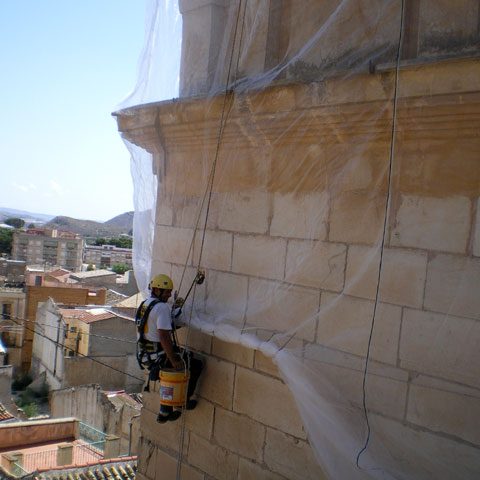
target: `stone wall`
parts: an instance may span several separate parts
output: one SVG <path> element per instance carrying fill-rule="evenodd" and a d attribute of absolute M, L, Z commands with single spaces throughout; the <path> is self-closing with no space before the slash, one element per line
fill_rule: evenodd
<path fill-rule="evenodd" d="M 118 436 L 120 440 L 120 455 L 130 454 L 136 455 L 139 436 L 139 418 L 133 418 L 139 414 L 141 405 L 124 394 L 115 393 L 109 398 L 109 392 L 103 392 L 98 385 L 82 385 L 76 387 L 53 391 L 49 400 L 52 418 L 73 417 L 105 433 Z"/>
<path fill-rule="evenodd" d="M 393 77 L 391 71 L 314 84 L 282 86 L 231 98 L 228 122 L 223 133 L 218 166 L 202 257 L 208 275 L 195 303 L 213 317 L 227 312 L 234 325 L 272 331 L 295 331 L 289 349 L 327 385 L 334 385 L 339 399 L 361 412 L 363 372 L 377 286 L 389 170 Z M 367 383 L 367 403 L 372 422 L 389 450 L 406 457 L 401 468 L 415 478 L 450 478 L 452 464 L 458 478 L 474 478 L 479 469 L 480 436 L 475 419 L 480 415 L 479 353 L 480 216 L 478 212 L 480 192 L 479 150 L 480 72 L 478 62 L 465 60 L 405 68 L 401 71 L 389 209 Z M 290 393 L 270 361 L 260 353 L 193 331 L 188 343 L 205 355 L 207 367 L 200 386 L 201 401 L 196 411 L 187 413 L 182 459 L 185 478 L 322 478 Z M 186 261 L 190 278 L 200 254 L 200 240 L 193 244 L 193 255 L 188 255 L 198 205 L 207 182 L 209 163 L 213 157 L 222 98 L 147 105 L 117 119 L 125 137 L 153 153 L 159 175 L 153 270 L 171 274 L 177 285 Z M 159 396 L 146 393 L 142 415 L 139 478 L 155 480 L 161 470 L 174 479 L 182 424 L 155 424 Z M 383 468 L 399 469 L 393 458 L 383 459 Z M 257 309 L 260 301 L 270 297 L 271 308 Z M 304 321 L 295 326 L 295 317 Z"/>
<path fill-rule="evenodd" d="M 341 75 L 351 68 L 365 71 L 373 66 L 394 61 L 401 14 L 401 2 L 387 2 L 380 0 L 359 0 L 346 2 L 326 0 L 320 6 L 318 0 L 302 0 L 300 9 L 297 0 L 251 0 L 242 3 L 232 0 L 181 0 L 179 4 L 183 22 L 180 82 L 180 96 L 184 97 L 216 91 L 225 85 L 237 16 L 241 30 L 241 39 L 237 38 L 234 50 L 234 59 L 240 53 L 232 78 L 257 80 L 261 75 L 278 69 L 274 75 L 275 79 L 305 82 L 320 81 L 331 75 Z M 480 46 L 478 27 L 479 6 L 477 0 L 460 0 L 454 3 L 443 0 L 405 0 L 405 27 L 402 59 L 433 59 L 451 56 L 478 54 Z M 267 74 L 268 83 L 273 78 Z"/>
<path fill-rule="evenodd" d="M 89 384 L 93 382 L 99 384 L 104 390 L 118 390 L 139 391 L 143 384 L 143 377 L 136 361 L 135 355 L 125 355 L 121 356 L 96 356 L 91 359 L 88 357 L 65 357 L 63 361 L 64 363 L 64 375 L 62 387 L 66 387 Z"/>
<path fill-rule="evenodd" d="M 48 420 L 8 423 L 4 425 L 0 425 L 0 438 L 2 438 L 2 448 L 6 449 L 10 447 L 16 448 L 20 446 L 24 447 L 41 443 L 53 442 L 70 441 L 78 438 L 78 421 L 73 418 L 63 418 L 56 420 Z"/>

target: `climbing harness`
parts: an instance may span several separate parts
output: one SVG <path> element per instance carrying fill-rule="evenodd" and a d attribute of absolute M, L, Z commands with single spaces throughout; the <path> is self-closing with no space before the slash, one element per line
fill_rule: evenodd
<path fill-rule="evenodd" d="M 149 315 L 154 306 L 161 302 L 155 298 L 147 305 L 149 299 L 143 301 L 138 308 L 136 313 L 135 320 L 138 335 L 136 353 L 137 362 L 142 370 L 146 369 L 151 370 L 157 363 L 157 367 L 163 355 L 163 350 L 160 343 L 150 341 L 145 338 L 145 329 Z M 201 285 L 205 279 L 205 275 L 204 271 L 199 269 L 186 295 L 183 299 L 179 298 L 177 290 L 174 294 L 174 302 L 171 311 L 171 328 L 173 345 L 176 351 L 180 350 L 176 332 L 175 320 L 181 313 L 181 308 L 186 301 L 192 290 L 195 285 Z"/>

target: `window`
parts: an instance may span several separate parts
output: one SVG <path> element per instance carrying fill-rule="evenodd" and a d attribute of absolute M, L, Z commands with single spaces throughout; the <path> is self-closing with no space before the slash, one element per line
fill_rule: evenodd
<path fill-rule="evenodd" d="M 1 315 L 3 319 L 10 319 L 11 317 L 12 309 L 12 305 L 8 303 L 3 303 L 2 306 Z"/>

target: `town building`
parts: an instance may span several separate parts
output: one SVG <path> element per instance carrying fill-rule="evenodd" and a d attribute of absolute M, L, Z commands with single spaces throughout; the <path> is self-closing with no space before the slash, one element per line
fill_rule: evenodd
<path fill-rule="evenodd" d="M 22 371 L 27 372 L 30 370 L 31 362 L 33 335 L 35 330 L 35 322 L 38 305 L 50 299 L 58 303 L 65 305 L 104 305 L 106 297 L 106 289 L 98 287 L 89 287 L 81 285 L 71 284 L 67 284 L 59 286 L 56 282 L 42 285 L 40 280 L 38 285 L 27 285 L 26 290 L 26 310 L 24 324 L 24 329 L 22 351 Z M 37 275 L 42 279 L 42 275 Z"/>
<path fill-rule="evenodd" d="M 132 261 L 132 249 L 117 247 L 113 245 L 85 245 L 83 255 L 83 262 L 86 264 L 91 264 L 98 268 L 102 268 L 111 267 L 116 264 L 123 264 L 127 265 L 131 268 L 133 266 Z"/>
<path fill-rule="evenodd" d="M 26 262 L 17 260 L 13 260 L 4 258 L 0 258 L 0 285 L 14 286 L 19 285 L 25 283 Z"/>
<path fill-rule="evenodd" d="M 56 265 L 74 271 L 80 270 L 82 266 L 82 260 L 84 241 L 79 235 L 69 232 L 54 229 L 40 228 L 32 228 L 25 231 L 15 231 L 13 235 L 12 256 L 13 260 L 19 260 L 24 261 L 28 264 L 40 264 L 54 266 Z"/>
<path fill-rule="evenodd" d="M 136 391 L 140 390 L 144 380 L 136 360 L 136 328 L 133 319 L 121 316 L 102 307 L 73 307 L 59 306 L 50 299 L 39 306 L 36 317 L 32 359 L 32 370 L 36 377 L 45 371 L 47 382 L 51 389 L 56 390 L 66 387 L 96 383 L 106 390 L 117 390 Z"/>
<path fill-rule="evenodd" d="M 6 362 L 13 367 L 15 371 L 21 368 L 22 350 L 24 335 L 24 322 L 26 310 L 26 288 L 0 286 L 0 339 L 6 351 Z"/>
<path fill-rule="evenodd" d="M 72 273 L 69 278 L 73 281 L 77 282 L 78 284 L 92 286 L 99 286 L 107 288 L 114 288 L 116 284 L 117 280 L 117 274 L 111 270 L 103 269 L 97 269 L 99 270 L 84 271 Z"/>
<path fill-rule="evenodd" d="M 123 454 L 136 455 L 138 446 L 140 418 L 140 412 L 142 405 L 140 400 L 141 394 L 122 391 L 105 391 L 97 384 L 88 384 L 51 391 L 49 398 L 50 413 L 53 418 L 74 417 L 91 426 L 108 434 L 114 435 L 120 438 L 120 450 Z"/>
<path fill-rule="evenodd" d="M 183 23 L 179 99 L 156 102 L 151 98 L 115 114 L 123 138 L 150 153 L 158 185 L 151 223 L 145 223 L 146 232 L 153 235 L 152 268 L 143 274 L 169 273 L 177 286 L 185 271 L 191 282 L 198 266 L 206 269 L 206 279 L 193 300 L 195 328 L 183 340 L 205 357 L 207 367 L 201 381 L 199 409 L 187 413 L 186 422 L 155 423 L 159 395 L 145 392 L 141 423 L 139 480 L 174 479 L 177 465 L 185 478 L 354 479 L 360 478 L 477 479 L 480 472 L 480 356 L 480 294 L 480 136 L 479 1 L 470 0 L 460 2 L 351 0 L 332 2 L 182 0 L 179 4 Z M 161 52 L 159 31 L 152 32 L 148 52 Z M 157 468 L 149 468 L 146 458 L 156 454 Z M 160 25 L 164 7 L 151 25 Z M 149 258 L 147 247 L 140 258 Z"/>
<path fill-rule="evenodd" d="M 121 455 L 119 438 L 112 435 L 107 435 L 74 418 L 61 418 L 35 421 L 0 423 L 0 437 L 2 441 L 0 448 L 0 478 L 7 480 L 26 478 L 45 480 L 64 478 L 79 478 L 79 474 L 89 479 L 106 478 L 96 476 L 96 471 L 100 470 L 112 477 L 123 480 L 130 480 L 135 478 L 136 465 L 136 457 Z"/>

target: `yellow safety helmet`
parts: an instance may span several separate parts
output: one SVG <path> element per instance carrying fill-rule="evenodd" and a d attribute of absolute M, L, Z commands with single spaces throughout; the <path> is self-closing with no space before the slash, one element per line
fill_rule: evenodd
<path fill-rule="evenodd" d="M 168 276 L 164 274 L 161 274 L 154 276 L 151 280 L 149 284 L 149 289 L 156 288 L 168 290 L 173 290 L 173 283 L 172 279 Z"/>

